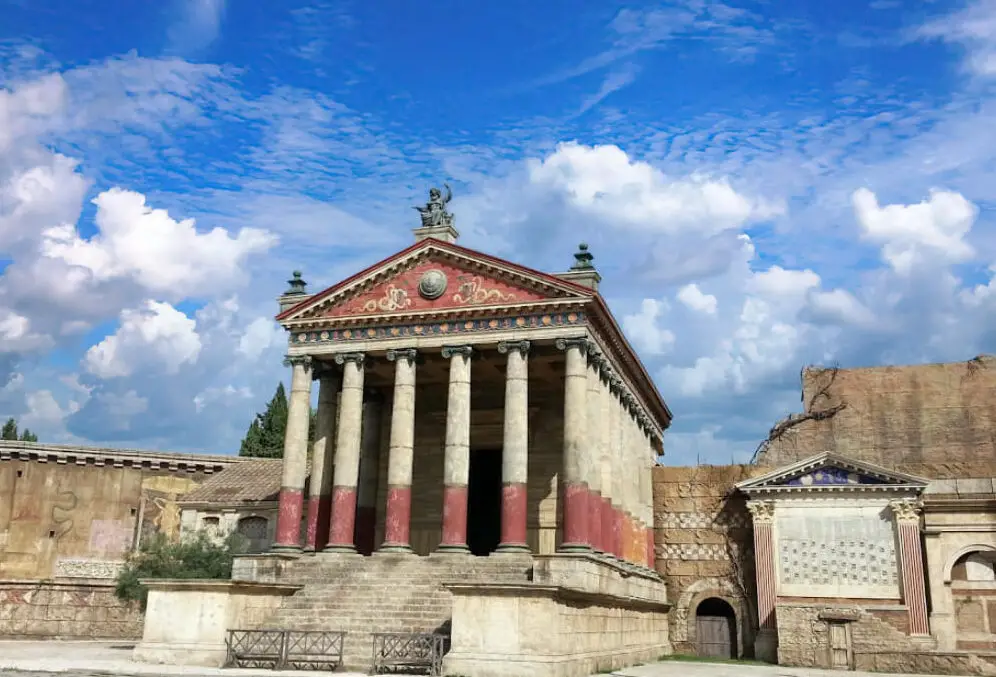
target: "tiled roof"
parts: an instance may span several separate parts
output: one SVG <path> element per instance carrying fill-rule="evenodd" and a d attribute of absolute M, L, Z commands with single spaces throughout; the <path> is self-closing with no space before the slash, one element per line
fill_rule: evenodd
<path fill-rule="evenodd" d="M 233 504 L 271 500 L 276 500 L 280 488 L 282 476 L 282 459 L 251 459 L 231 466 L 206 480 L 200 487 L 182 497 L 179 504 Z"/>

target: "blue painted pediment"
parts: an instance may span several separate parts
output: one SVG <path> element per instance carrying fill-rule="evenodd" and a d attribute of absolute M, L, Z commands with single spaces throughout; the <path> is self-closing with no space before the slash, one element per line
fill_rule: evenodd
<path fill-rule="evenodd" d="M 832 466 L 825 466 L 796 476 L 786 478 L 779 482 L 773 482 L 772 485 L 791 486 L 826 486 L 849 485 L 869 485 L 884 484 L 888 483 L 881 477 L 876 477 L 850 469 Z"/>
<path fill-rule="evenodd" d="M 818 491 L 867 491 L 881 487 L 891 491 L 902 489 L 921 490 L 928 484 L 926 479 L 830 453 L 824 453 L 736 484 L 737 488 L 749 494 L 755 492 L 804 491 L 808 488 Z"/>

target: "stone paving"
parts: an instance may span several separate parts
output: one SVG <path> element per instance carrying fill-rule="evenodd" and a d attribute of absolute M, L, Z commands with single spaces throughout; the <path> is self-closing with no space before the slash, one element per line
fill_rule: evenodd
<path fill-rule="evenodd" d="M 0 672 L 5 677 L 42 677 L 46 674 L 59 673 L 68 677 L 104 677 L 111 675 L 142 677 L 156 675 L 194 677 L 315 677 L 321 673 L 302 671 L 282 671 L 239 669 L 221 669 L 137 663 L 131 660 L 131 645 L 125 643 L 57 641 L 22 641 L 0 640 Z M 624 669 L 611 673 L 618 677 L 840 677 L 841 673 L 836 671 L 729 663 L 711 663 L 666 661 L 659 663 Z M 847 672 L 855 677 L 883 677 L 881 673 Z M 336 677 L 364 677 L 359 673 L 335 672 Z M 931 677 L 926 675 L 908 675 L 905 677 Z"/>

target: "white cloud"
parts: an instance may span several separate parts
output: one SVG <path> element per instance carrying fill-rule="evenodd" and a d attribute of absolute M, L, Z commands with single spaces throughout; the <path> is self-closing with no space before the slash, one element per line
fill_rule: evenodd
<path fill-rule="evenodd" d="M 274 236 L 258 229 L 244 228 L 234 237 L 219 227 L 205 233 L 197 232 L 193 218 L 176 222 L 165 210 L 149 208 L 142 194 L 120 189 L 112 189 L 97 196 L 93 201 L 97 208 L 95 220 L 100 232 L 89 239 L 82 238 L 71 224 L 47 229 L 43 235 L 42 251 L 46 256 L 86 270 L 98 283 L 128 277 L 153 294 L 173 299 L 209 296 L 238 282 L 243 274 L 242 266 L 248 256 L 268 250 L 277 241 Z"/>
<path fill-rule="evenodd" d="M 612 145 L 586 146 L 571 142 L 558 145 L 556 151 L 541 161 L 530 161 L 529 176 L 533 184 L 558 193 L 576 210 L 593 215 L 615 226 L 668 234 L 689 229 L 705 234 L 741 227 L 748 222 L 767 219 L 782 213 L 784 208 L 780 204 L 746 196 L 736 191 L 727 180 L 694 175 L 678 180 L 671 179 L 647 162 L 634 161 L 619 147 Z"/>
<path fill-rule="evenodd" d="M 933 190 L 929 199 L 913 205 L 896 204 L 880 207 L 875 194 L 863 187 L 854 192 L 852 199 L 856 216 L 866 238 L 881 245 L 883 258 L 896 272 L 907 273 L 916 265 L 940 259 L 948 264 L 969 260 L 974 254 L 972 247 L 963 239 L 972 228 L 979 210 L 959 193 Z"/>
<path fill-rule="evenodd" d="M 196 330 L 196 322 L 166 303 L 148 301 L 143 309 L 122 311 L 118 330 L 88 350 L 83 361 L 85 369 L 99 378 L 107 379 L 131 376 L 137 369 L 148 368 L 170 374 L 176 373 L 182 365 L 196 362 L 201 349 L 201 340 Z"/>
<path fill-rule="evenodd" d="M 717 310 L 717 301 L 716 297 L 710 294 L 706 294 L 701 291 L 697 284 L 692 283 L 683 286 L 679 289 L 676 295 L 677 300 L 689 308 L 696 311 L 709 315 L 715 315 Z"/>
<path fill-rule="evenodd" d="M 246 328 L 238 343 L 238 351 L 250 360 L 256 360 L 270 347 L 281 343 L 285 340 L 284 331 L 273 319 L 265 317 L 260 317 L 252 321 Z"/>
<path fill-rule="evenodd" d="M 0 354 L 7 353 L 22 353 L 51 348 L 52 340 L 46 335 L 39 334 L 32 331 L 30 319 L 7 309 L 0 308 Z"/>
<path fill-rule="evenodd" d="M 178 0 L 180 15 L 178 19 L 169 29 L 168 36 L 174 51 L 181 53 L 195 53 L 204 49 L 216 40 L 219 34 L 227 0 Z"/>
<path fill-rule="evenodd" d="M 914 33 L 914 38 L 925 39 L 937 39 L 962 46 L 966 52 L 965 68 L 971 73 L 979 76 L 990 77 L 996 75 L 996 0 L 972 0 L 961 9 L 923 24 Z"/>
<path fill-rule="evenodd" d="M 669 308 L 666 302 L 648 298 L 643 300 L 638 313 L 624 316 L 623 321 L 623 329 L 638 350 L 653 356 L 665 354 L 671 349 L 675 341 L 675 334 L 668 329 L 659 327 L 658 323 L 667 312 Z"/>

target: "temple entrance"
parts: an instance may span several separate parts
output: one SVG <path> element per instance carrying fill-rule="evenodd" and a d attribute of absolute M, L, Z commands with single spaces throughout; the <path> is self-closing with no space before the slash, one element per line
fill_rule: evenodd
<path fill-rule="evenodd" d="M 471 451 L 469 473 L 467 543 L 473 555 L 486 556 L 495 551 L 500 543 L 501 515 L 501 498 L 502 456 L 500 449 L 483 449 Z"/>
<path fill-rule="evenodd" d="M 697 655 L 702 657 L 725 658 L 737 658 L 736 629 L 736 619 L 734 610 L 726 601 L 716 598 L 708 598 L 700 603 L 696 609 L 696 633 Z"/>

